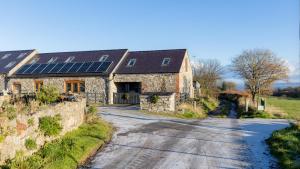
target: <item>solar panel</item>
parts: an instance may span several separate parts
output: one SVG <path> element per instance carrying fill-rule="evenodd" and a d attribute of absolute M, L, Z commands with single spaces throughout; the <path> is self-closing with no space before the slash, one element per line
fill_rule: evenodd
<path fill-rule="evenodd" d="M 101 64 L 101 66 L 95 71 L 98 72 L 102 72 L 100 73 L 105 72 L 106 72 L 111 64 L 113 63 L 111 62 L 103 62 L 103 64 Z"/>
<path fill-rule="evenodd" d="M 79 73 L 83 73 L 87 71 L 87 69 L 91 66 L 93 62 L 85 62 L 87 63 L 83 63 L 81 67 L 79 68 L 77 72 Z"/>
<path fill-rule="evenodd" d="M 58 73 L 61 68 L 66 64 L 64 63 L 59 63 L 55 65 L 56 66 L 52 68 L 54 69 L 52 69 L 47 73 Z"/>
<path fill-rule="evenodd" d="M 66 63 L 60 70 L 58 73 L 67 73 L 67 71 L 75 64 L 73 63 Z"/>
<path fill-rule="evenodd" d="M 25 71 L 24 72 L 23 74 L 31 74 L 36 68 L 40 66 L 40 64 L 34 64 Z"/>
<path fill-rule="evenodd" d="M 94 62 L 88 69 L 86 72 L 96 72 L 96 70 L 100 67 L 103 62 Z"/>
<path fill-rule="evenodd" d="M 33 65 L 31 64 L 27 64 L 29 65 L 25 65 L 19 69 L 16 73 L 17 74 L 22 74 L 31 66 Z"/>
<path fill-rule="evenodd" d="M 84 64 L 82 63 L 75 63 L 68 71 L 67 73 L 76 73 L 79 68 Z"/>
<path fill-rule="evenodd" d="M 32 73 L 33 74 L 38 74 L 49 64 L 40 64 L 40 66 L 35 69 Z"/>
<path fill-rule="evenodd" d="M 49 72 L 56 64 L 49 64 L 45 67 L 46 68 L 42 70 L 41 73 L 41 74 L 45 74 Z"/>

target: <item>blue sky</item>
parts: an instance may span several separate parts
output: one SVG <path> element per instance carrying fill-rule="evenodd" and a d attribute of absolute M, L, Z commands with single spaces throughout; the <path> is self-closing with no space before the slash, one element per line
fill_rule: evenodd
<path fill-rule="evenodd" d="M 197 0 L 193 1 L 175 0 L 153 0 L 149 1 L 137 0 L 88 0 L 37 0 L 13 1 L 2 1 L 0 8 L 0 50 L 29 49 L 34 48 L 41 52 L 67 51 L 126 48 L 133 50 L 167 49 L 176 48 L 187 48 L 191 57 L 204 59 L 213 58 L 220 60 L 222 64 L 229 65 L 231 60 L 245 49 L 260 48 L 269 48 L 279 56 L 288 61 L 293 71 L 293 75 L 297 75 L 295 70 L 299 63 L 299 0 Z"/>

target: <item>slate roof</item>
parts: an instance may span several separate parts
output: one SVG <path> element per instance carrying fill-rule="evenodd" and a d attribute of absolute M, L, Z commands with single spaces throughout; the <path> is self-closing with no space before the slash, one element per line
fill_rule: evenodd
<path fill-rule="evenodd" d="M 113 63 L 112 64 L 106 72 L 108 74 L 112 72 L 112 71 L 122 58 L 128 50 L 126 49 L 117 49 L 115 50 L 105 50 L 85 51 L 66 52 L 46 53 L 41 53 L 35 56 L 39 58 L 37 62 L 35 63 L 47 63 L 51 58 L 55 58 L 56 56 L 57 60 L 53 63 L 64 63 L 69 57 L 73 56 L 74 60 L 71 61 L 74 62 L 98 62 L 102 55 L 108 55 L 108 58 L 104 61 L 110 61 Z"/>
<path fill-rule="evenodd" d="M 125 59 L 123 61 L 115 73 L 118 74 L 139 74 L 160 73 L 176 73 L 180 72 L 180 69 L 185 55 L 187 51 L 186 49 L 171 49 L 169 50 L 164 50 L 142 51 L 138 51 L 128 52 Z M 162 62 L 164 58 L 169 58 L 171 59 L 169 65 L 165 66 L 162 66 Z M 130 59 L 136 59 L 136 63 L 132 67 L 128 67 L 127 65 Z"/>
<path fill-rule="evenodd" d="M 35 50 L 19 50 L 15 51 L 0 51 L 0 72 L 1 74 L 5 74 L 9 72 L 12 69 L 24 59 L 34 51 Z M 11 64 L 11 67 L 5 67 L 10 64 Z"/>

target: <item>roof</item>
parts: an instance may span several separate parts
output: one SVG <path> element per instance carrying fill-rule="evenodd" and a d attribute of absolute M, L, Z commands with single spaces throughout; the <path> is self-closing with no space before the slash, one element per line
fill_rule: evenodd
<path fill-rule="evenodd" d="M 110 66 L 106 72 L 106 74 L 110 74 L 128 50 L 126 49 L 117 49 L 115 50 L 105 50 L 85 51 L 66 52 L 46 53 L 42 53 L 38 54 L 35 58 L 38 58 L 37 64 L 47 64 L 50 59 L 52 58 L 56 58 L 56 61 L 53 63 L 65 63 L 66 60 L 70 57 L 74 57 L 74 59 L 70 62 L 98 62 L 101 57 L 105 55 L 109 57 L 104 61 L 111 62 L 112 62 Z"/>
<path fill-rule="evenodd" d="M 176 73 L 180 72 L 180 69 L 185 55 L 187 51 L 186 49 L 171 49 L 169 50 L 164 50 L 142 51 L 138 51 L 128 52 L 125 59 L 122 62 L 116 72 L 118 74 L 139 74 L 160 73 Z M 162 65 L 164 58 L 170 58 L 170 62 L 169 65 L 163 66 Z M 128 63 L 130 59 L 136 59 L 136 63 L 131 67 L 127 66 Z"/>
<path fill-rule="evenodd" d="M 0 51 L 0 73 L 7 73 L 11 70 L 24 59 L 34 51 L 35 50 L 18 50 L 14 51 Z M 9 66 L 10 65 L 12 66 Z"/>

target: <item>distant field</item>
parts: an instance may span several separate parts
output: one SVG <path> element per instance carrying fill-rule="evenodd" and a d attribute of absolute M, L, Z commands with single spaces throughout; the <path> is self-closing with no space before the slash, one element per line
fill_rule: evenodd
<path fill-rule="evenodd" d="M 296 118 L 300 119 L 300 99 L 287 98 L 275 97 L 269 97 L 267 100 L 267 106 L 269 105 L 273 107 L 276 107 L 280 109 L 286 113 L 287 113 L 287 118 Z"/>

